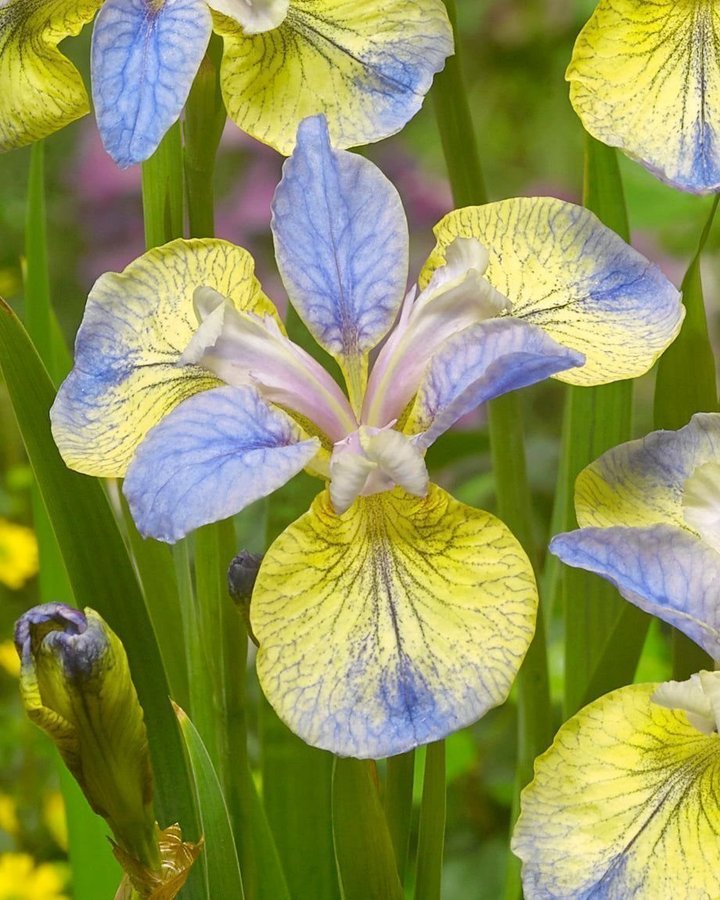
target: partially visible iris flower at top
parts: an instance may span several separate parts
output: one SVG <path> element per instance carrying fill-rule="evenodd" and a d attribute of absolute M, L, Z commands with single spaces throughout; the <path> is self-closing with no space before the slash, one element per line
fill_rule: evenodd
<path fill-rule="evenodd" d="M 94 286 L 76 342 L 75 368 L 59 392 L 52 414 L 54 438 L 69 466 L 97 476 L 125 476 L 124 490 L 140 532 L 171 543 L 199 526 L 231 516 L 306 468 L 329 483 L 307 513 L 282 533 L 264 556 L 249 612 L 259 647 L 256 666 L 263 689 L 283 720 L 306 741 L 341 754 L 363 757 L 389 756 L 449 734 L 504 700 L 533 634 L 537 597 L 531 566 L 512 534 L 495 517 L 459 503 L 430 481 L 423 457 L 428 446 L 465 414 L 490 398 L 558 373 L 575 384 L 594 384 L 644 373 L 677 333 L 683 315 L 678 293 L 657 269 L 582 208 L 549 198 L 519 199 L 451 212 L 436 228 L 438 244 L 414 288 L 407 294 L 408 232 L 400 197 L 374 165 L 359 156 L 332 149 L 323 117 L 306 119 L 274 199 L 272 226 L 279 269 L 290 299 L 317 342 L 341 364 L 348 395 L 314 359 L 287 338 L 276 312 L 253 275 L 253 261 L 244 250 L 218 240 L 177 241 L 147 253 L 119 275 L 105 274 Z"/>
<path fill-rule="evenodd" d="M 534 781 L 523 793 L 521 814 L 512 847 L 522 860 L 526 898 L 636 898 L 640 900 L 717 898 L 720 861 L 720 672 L 702 671 L 685 682 L 632 685 L 613 692 L 591 703 L 562 727 L 551 749 L 537 760 Z M 658 432 L 610 450 L 579 475 L 576 492 L 577 517 L 582 529 L 555 537 L 550 549 L 566 563 L 600 574 L 615 584 L 626 599 L 680 629 L 718 661 L 720 657 L 720 414 L 698 414 L 678 432 Z"/>
<path fill-rule="evenodd" d="M 720 6 L 707 0 L 602 0 L 578 37 L 567 73 L 571 101 L 587 131 L 602 142 L 619 148 L 671 186 L 696 194 L 715 193 L 720 187 Z"/>
<path fill-rule="evenodd" d="M 140 162 L 151 156 L 168 128 L 179 118 L 213 30 L 222 36 L 224 48 L 220 77 L 227 112 L 241 129 L 285 154 L 291 151 L 299 121 L 312 114 L 326 114 L 335 144 L 346 147 L 373 142 L 399 131 L 420 107 L 435 75 L 453 51 L 452 33 L 443 0 L 159 0 L 5 0 L 0 3 L 0 150 L 8 150 L 44 137 L 90 111 L 80 72 L 57 50 L 59 41 L 76 33 L 98 13 L 93 34 L 91 64 L 93 102 L 102 139 L 109 154 L 121 167 Z"/>

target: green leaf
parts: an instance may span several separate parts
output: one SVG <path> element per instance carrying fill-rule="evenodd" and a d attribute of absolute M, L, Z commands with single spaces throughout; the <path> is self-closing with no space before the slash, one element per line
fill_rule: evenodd
<path fill-rule="evenodd" d="M 716 196 L 700 238 L 699 244 L 682 283 L 682 293 L 686 314 L 680 334 L 659 361 L 654 408 L 655 428 L 676 430 L 684 426 L 696 412 L 717 412 L 719 408 L 716 375 L 716 363 L 708 329 L 701 272 L 701 259 L 714 222 L 720 197 Z M 713 668 L 713 660 L 679 631 L 673 631 L 673 679 L 683 680 L 699 670 Z"/>
<path fill-rule="evenodd" d="M 586 702 L 617 687 L 632 681 L 645 639 L 649 617 L 627 609 L 628 605 L 608 582 L 589 572 L 560 566 L 552 557 L 549 566 L 555 574 L 545 581 L 561 588 L 565 603 L 565 647 L 566 669 L 564 712 L 568 717 Z M 630 439 L 632 432 L 633 384 L 629 380 L 591 388 L 568 387 L 561 459 L 553 533 L 570 530 L 577 526 L 574 511 L 574 484 L 579 472 L 608 449 Z M 630 237 L 628 218 L 616 151 L 585 134 L 585 206 L 628 242 Z M 635 624 L 628 632 L 617 629 L 618 621 Z"/>
<path fill-rule="evenodd" d="M 344 900 L 403 900 L 403 892 L 398 875 L 393 847 L 386 819 L 380 801 L 375 763 L 371 761 L 338 757 L 335 762 L 332 795 L 334 841 Z"/>
<path fill-rule="evenodd" d="M 308 746 L 285 727 L 263 697 L 260 710 L 261 761 L 262 769 L 263 799 L 291 896 L 296 900 L 311 897 L 315 900 L 339 900 L 340 895 L 337 878 L 332 835 L 331 791 L 333 758 L 331 754 Z"/>
<path fill-rule="evenodd" d="M 228 811 L 218 778 L 208 753 L 197 730 L 189 718 L 180 708 L 176 706 L 176 712 L 192 769 L 196 786 L 200 819 L 205 843 L 203 853 L 206 859 L 207 893 L 208 898 L 223 898 L 243 900 L 244 894 L 237 853 Z"/>
<path fill-rule="evenodd" d="M 68 470 L 55 447 L 49 428 L 49 411 L 55 394 L 51 381 L 23 327 L 7 305 L 0 301 L 0 366 L 38 486 L 59 544 L 77 605 L 96 608 L 123 642 L 129 658 L 134 680 L 146 719 L 156 782 L 156 812 L 161 826 L 180 821 L 186 839 L 193 840 L 199 836 L 199 823 L 194 803 L 191 775 L 187 766 L 178 726 L 168 699 L 168 685 L 155 636 L 139 585 L 102 486 L 95 480 Z M 187 889 L 187 897 L 202 897 L 192 876 Z"/>
<path fill-rule="evenodd" d="M 396 858 L 396 864 L 401 884 L 404 880 L 407 861 L 412 819 L 414 774 L 415 768 L 415 750 L 388 759 L 384 799 L 384 806 L 388 827 Z"/>
<path fill-rule="evenodd" d="M 415 900 L 441 900 L 442 873 L 446 814 L 446 761 L 444 740 L 428 745 L 426 753 L 419 831 L 415 891 Z"/>

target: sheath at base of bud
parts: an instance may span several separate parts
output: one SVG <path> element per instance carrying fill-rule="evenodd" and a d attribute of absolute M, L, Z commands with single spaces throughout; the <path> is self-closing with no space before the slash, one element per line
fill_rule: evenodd
<path fill-rule="evenodd" d="M 231 598 L 242 615 L 250 638 L 257 647 L 258 643 L 252 630 L 250 619 L 250 608 L 252 594 L 263 556 L 259 554 L 255 554 L 247 550 L 242 550 L 232 561 L 228 570 L 228 590 Z"/>

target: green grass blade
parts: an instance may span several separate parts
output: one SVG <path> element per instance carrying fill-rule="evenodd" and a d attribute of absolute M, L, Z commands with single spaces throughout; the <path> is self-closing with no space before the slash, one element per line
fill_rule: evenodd
<path fill-rule="evenodd" d="M 204 852 L 206 863 L 208 898 L 226 898 L 234 900 L 243 900 L 244 894 L 236 847 L 228 811 L 218 777 L 209 755 L 197 730 L 189 718 L 180 708 L 176 706 L 176 712 L 192 769 L 197 790 L 199 814 L 205 843 Z"/>
<path fill-rule="evenodd" d="M 684 426 L 695 412 L 718 412 L 718 399 L 716 375 L 716 363 L 708 332 L 701 272 L 701 259 L 714 222 L 720 198 L 716 196 L 700 239 L 697 251 L 691 262 L 682 284 L 682 292 L 686 315 L 680 334 L 661 359 L 658 368 L 654 409 L 655 427 L 674 430 Z M 699 670 L 714 668 L 711 658 L 680 632 L 674 630 L 672 644 L 673 678 L 683 680 Z"/>
<path fill-rule="evenodd" d="M 308 746 L 291 732 L 278 718 L 267 702 L 262 698 L 260 712 L 261 760 L 264 804 L 291 895 L 296 900 L 311 896 L 315 900 L 340 900 L 333 846 L 331 801 L 333 758 L 331 754 Z"/>
<path fill-rule="evenodd" d="M 448 165 L 448 172 L 455 204 L 459 207 L 487 203 L 487 195 L 468 98 L 468 93 L 465 87 L 462 66 L 462 46 L 458 36 L 456 0 L 444 0 L 455 36 L 455 54 L 447 59 L 443 71 L 436 75 L 432 95 L 444 154 L 447 160 L 454 160 L 454 165 Z"/>
<path fill-rule="evenodd" d="M 563 567 L 560 581 L 565 602 L 565 646 L 566 672 L 564 706 L 565 716 L 572 715 L 596 691 L 601 694 L 632 681 L 645 639 L 649 618 L 627 610 L 627 604 L 608 582 L 588 572 Z M 579 472 L 608 449 L 630 439 L 632 432 L 633 385 L 630 380 L 597 387 L 584 388 L 568 387 L 567 394 L 557 511 L 553 521 L 554 531 L 565 531 L 577 527 L 574 511 L 574 484 Z M 585 158 L 585 205 L 627 242 L 630 237 L 628 218 L 616 151 L 586 135 Z M 618 620 L 632 620 L 636 627 L 626 632 L 617 628 Z M 614 645 L 613 638 L 622 642 L 622 647 Z"/>
<path fill-rule="evenodd" d="M 384 800 L 384 807 L 391 839 L 395 853 L 397 867 L 401 884 L 404 880 L 409 849 L 413 804 L 413 790 L 415 766 L 415 750 L 388 759 Z"/>
<path fill-rule="evenodd" d="M 28 184 L 25 238 L 25 310 L 28 330 L 46 366 L 56 381 L 63 375 L 66 358 L 62 353 L 64 346 L 51 305 L 45 202 L 44 143 L 39 141 L 32 146 Z M 72 887 L 75 900 L 96 900 L 98 895 L 112 897 L 122 877 L 121 868 L 109 850 L 108 837 L 109 830 L 103 820 L 93 812 L 78 785 L 65 766 L 60 756 L 56 753 L 56 766 L 64 802 L 68 833 L 68 849 L 72 872 Z M 33 520 L 39 551 L 39 594 L 42 602 L 61 601 L 73 606 L 76 602 L 60 550 L 38 488 L 34 484 L 32 494 Z"/>
<path fill-rule="evenodd" d="M 181 127 L 179 121 L 167 131 L 155 153 L 142 166 L 142 193 L 146 248 L 159 246 L 183 235 L 184 222 L 183 201 L 183 164 Z"/>
<path fill-rule="evenodd" d="M 375 763 L 371 761 L 338 757 L 335 762 L 332 793 L 333 824 L 335 849 L 344 900 L 403 900 L 403 892 L 398 875 L 393 847 L 384 812 L 380 801 Z M 297 900 L 304 900 L 304 895 L 300 895 Z"/>
<path fill-rule="evenodd" d="M 419 829 L 415 894 L 415 900 L 441 900 L 442 872 L 446 815 L 446 775 L 445 742 L 441 741 L 428 745 L 426 752 L 422 800 Z"/>
<path fill-rule="evenodd" d="M 178 726 L 168 700 L 168 685 L 151 622 L 147 612 L 139 585 L 105 494 L 100 482 L 67 469 L 53 442 L 49 426 L 49 410 L 55 394 L 51 381 L 26 332 L 9 307 L 2 303 L 0 307 L 0 366 L 32 467 L 61 550 L 77 605 L 95 607 L 123 641 L 146 719 L 156 782 L 156 813 L 162 826 L 179 821 L 188 840 L 197 839 L 199 824 L 194 804 L 192 782 L 185 758 Z M 195 880 L 187 887 L 188 897 L 203 897 L 193 887 Z"/>
<path fill-rule="evenodd" d="M 143 589 L 149 613 L 158 642 L 170 689 L 170 695 L 177 704 L 184 708 L 189 708 L 188 675 L 183 653 L 183 634 L 181 610 L 178 598 L 178 589 L 175 568 L 171 550 L 165 544 L 141 537 L 130 514 L 125 498 L 121 493 L 121 501 L 127 538 Z"/>
<path fill-rule="evenodd" d="M 527 475 L 521 395 L 514 392 L 489 403 L 489 429 L 499 515 L 521 542 L 530 559 L 535 563 L 536 551 L 531 525 L 533 504 Z M 457 55 L 446 64 L 445 72 L 436 78 L 433 97 L 455 204 L 459 207 L 486 203 L 487 197 L 460 59 Z M 518 739 L 519 753 L 513 802 L 513 817 L 518 813 L 520 791 L 532 776 L 532 760 L 549 745 L 553 731 L 547 655 L 542 609 L 540 607 L 534 636 L 518 676 Z M 506 881 L 505 898 L 513 900 L 521 895 L 519 860 L 511 858 Z M 445 0 L 454 29 L 456 54 L 463 51 L 458 31 L 455 0 Z"/>

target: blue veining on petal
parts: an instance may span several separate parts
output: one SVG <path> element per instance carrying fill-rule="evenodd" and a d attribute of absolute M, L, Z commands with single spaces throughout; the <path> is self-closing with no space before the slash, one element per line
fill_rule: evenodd
<path fill-rule="evenodd" d="M 425 33 L 416 33 L 390 44 L 380 43 L 373 45 L 363 60 L 368 74 L 357 78 L 357 90 L 373 95 L 375 116 L 374 122 L 377 132 L 385 136 L 398 132 L 418 112 L 432 84 L 434 75 L 444 68 L 446 58 L 453 53 L 452 33 L 449 27 L 439 27 L 435 30 L 425 29 Z"/>
<path fill-rule="evenodd" d="M 612 527 L 608 528 L 586 528 L 556 536 L 550 544 L 550 551 L 568 565 L 593 572 L 609 580 L 629 602 L 679 629 L 715 659 L 720 658 L 720 605 L 718 601 L 718 587 L 720 583 L 720 555 L 692 533 L 675 526 L 657 525 L 645 528 Z"/>
<path fill-rule="evenodd" d="M 266 404 L 256 389 L 249 387 L 222 387 L 196 395 L 180 404 L 149 432 L 138 448 L 127 472 L 124 489 L 135 522 L 143 535 L 173 543 L 200 526 L 227 518 L 281 486 L 305 467 L 319 449 L 318 439 L 303 440 L 300 430 L 285 413 Z"/>
<path fill-rule="evenodd" d="M 350 153 L 331 149 L 325 116 L 315 116 L 301 122 L 296 149 L 283 167 L 283 177 L 274 196 L 272 225 L 278 266 L 291 301 L 317 341 L 331 353 L 341 357 L 354 357 L 369 351 L 384 337 L 394 320 L 406 289 L 408 266 L 408 231 L 402 204 L 395 188 L 370 161 Z"/>
<path fill-rule="evenodd" d="M 211 16 L 206 3 L 200 0 L 106 0 L 98 15 L 93 34 L 91 63 L 93 97 L 99 128 L 106 150 L 120 166 L 124 167 L 146 160 L 155 150 L 166 131 L 178 119 L 207 46 L 211 31 Z"/>
<path fill-rule="evenodd" d="M 431 360 L 418 394 L 417 404 L 425 430 L 416 440 L 417 446 L 427 447 L 460 418 L 481 404 L 510 391 L 533 384 L 566 369 L 584 364 L 584 355 L 558 344 L 541 329 L 513 319 L 486 321 L 465 329 L 446 341 Z"/>

